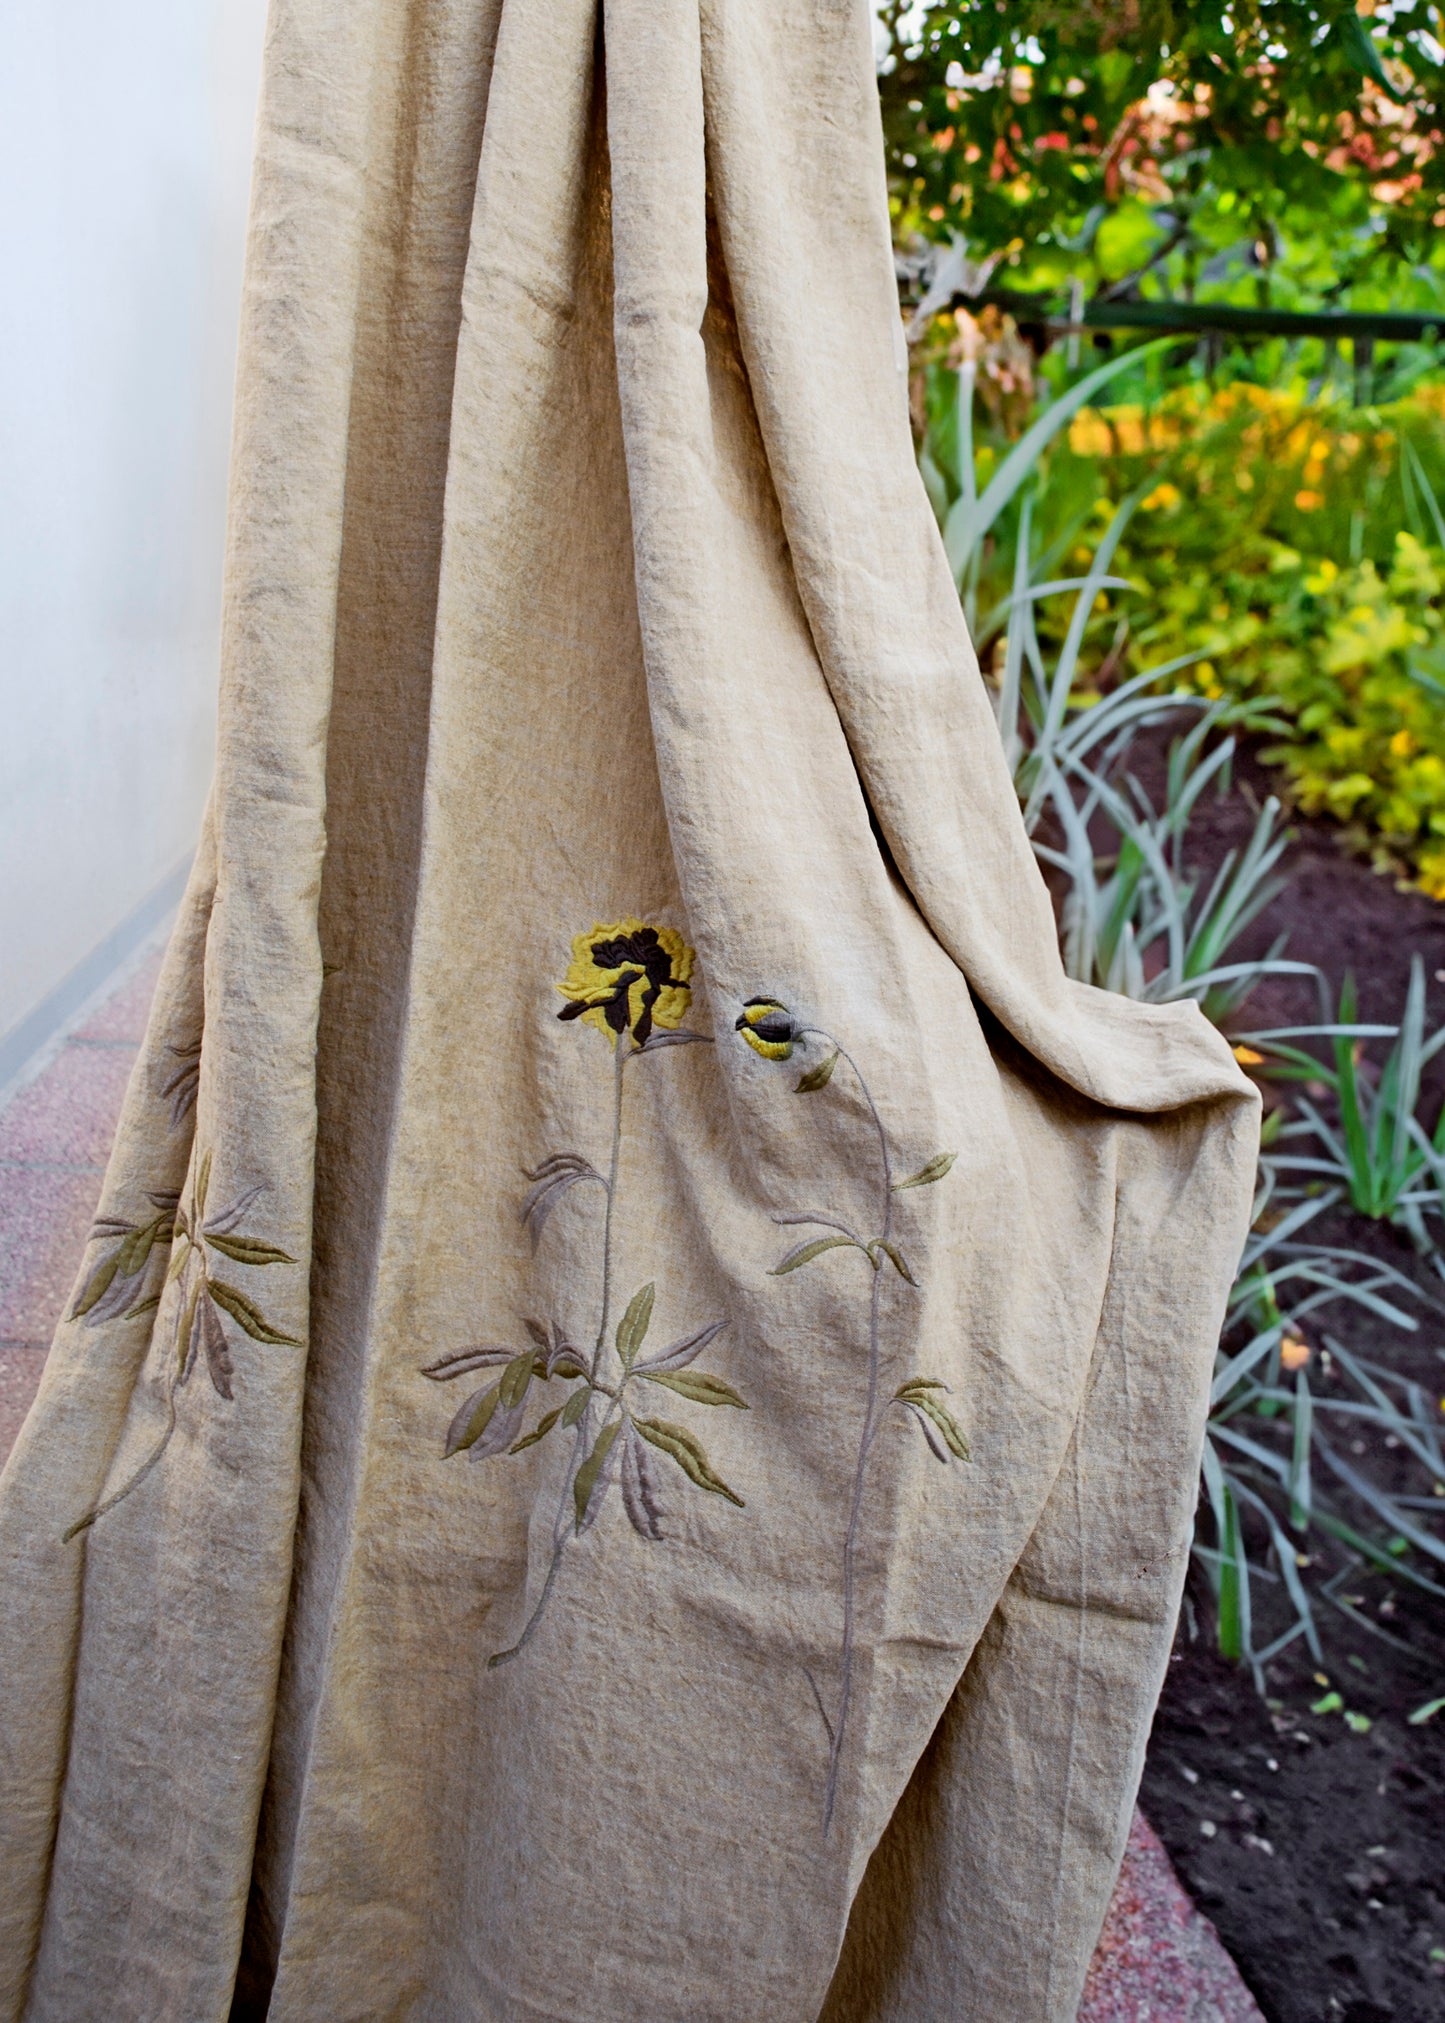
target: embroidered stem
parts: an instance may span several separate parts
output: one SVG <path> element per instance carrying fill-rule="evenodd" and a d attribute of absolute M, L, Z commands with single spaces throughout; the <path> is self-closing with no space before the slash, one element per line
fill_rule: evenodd
<path fill-rule="evenodd" d="M 881 1418 L 877 1408 L 881 1362 L 882 1257 L 874 1257 L 870 1305 L 867 1409 L 855 1469 L 843 1561 L 844 1618 L 839 1709 L 836 1722 L 830 1729 L 830 1750 L 823 1830 L 828 1832 L 833 1817 L 852 1695 L 856 1591 L 855 1559 L 867 1466 Z M 877 1134 L 882 1172 L 882 1243 L 891 1239 L 894 1202 L 891 1159 L 885 1129 L 868 1085 L 854 1058 L 830 1034 L 810 1028 L 810 1034 L 828 1042 L 849 1065 L 869 1110 Z"/>
<path fill-rule="evenodd" d="M 573 1528 L 571 1517 L 575 1480 L 586 1456 L 593 1446 L 591 1398 L 580 1417 L 552 1528 L 552 1553 L 544 1583 L 536 1603 L 514 1645 L 489 1657 L 488 1667 L 493 1670 L 519 1655 L 534 1635 L 552 1595 Z M 619 1176 L 622 1137 L 624 1070 L 629 1056 L 628 1035 L 620 1035 L 616 1040 L 611 1153 L 607 1181 L 603 1241 L 600 1322 L 588 1376 L 592 1391 L 604 1390 L 615 1405 L 618 1396 L 599 1382 L 611 1307 L 613 1216 Z M 613 1407 L 611 1403 L 604 1414 L 603 1427 Z"/>
<path fill-rule="evenodd" d="M 611 1300 L 613 1215 L 618 1183 L 622 1137 L 623 1081 L 628 1052 L 627 1035 L 621 1035 L 616 1044 L 612 1141 L 609 1173 L 606 1185 L 607 1202 L 604 1225 L 601 1310 L 598 1333 L 592 1362 L 591 1375 L 594 1385 L 600 1373 L 605 1350 Z"/>
<path fill-rule="evenodd" d="M 167 1391 L 167 1422 L 161 1437 L 152 1451 L 120 1489 L 97 1505 L 62 1534 L 62 1543 L 68 1543 L 112 1510 L 135 1490 L 159 1463 L 165 1453 L 176 1426 L 176 1385 L 174 1380 Z"/>
<path fill-rule="evenodd" d="M 814 1209 L 775 1215 L 775 1221 L 786 1226 L 820 1228 L 831 1233 L 794 1242 L 770 1273 L 779 1277 L 809 1266 L 826 1256 L 851 1249 L 866 1255 L 873 1273 L 869 1304 L 867 1396 L 854 1471 L 843 1553 L 843 1626 L 837 1718 L 831 1722 L 811 1670 L 803 1668 L 830 1742 L 823 1828 L 826 1836 L 834 1814 L 853 1694 L 857 1593 L 857 1551 L 869 1462 L 881 1425 L 895 1403 L 916 1421 L 936 1461 L 970 1458 L 965 1432 L 941 1397 L 950 1389 L 941 1379 L 920 1373 L 909 1378 L 879 1407 L 883 1359 L 881 1330 L 884 1262 L 912 1287 L 918 1283 L 904 1249 L 893 1240 L 894 1194 L 939 1182 L 951 1171 L 959 1155 L 951 1151 L 937 1151 L 906 1178 L 895 1180 L 887 1132 L 867 1082 L 853 1056 L 826 1030 L 801 1024 L 779 997 L 757 994 L 744 1002 L 733 1028 L 763 1060 L 790 1061 L 799 1045 L 816 1038 L 831 1049 L 795 1082 L 794 1095 L 812 1097 L 830 1086 L 839 1061 L 846 1061 L 870 1115 L 877 1141 L 882 1180 L 881 1233 L 866 1239 L 838 1216 Z"/>

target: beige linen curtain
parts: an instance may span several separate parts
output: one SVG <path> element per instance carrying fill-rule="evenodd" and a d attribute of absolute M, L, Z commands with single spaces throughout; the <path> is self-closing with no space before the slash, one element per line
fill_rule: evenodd
<path fill-rule="evenodd" d="M 1072 2017 L 1121 1849 L 1182 1579 L 1213 1339 L 1247 1218 L 1257 1106 L 1226 1048 L 1192 1006 L 1140 1007 L 1069 983 L 911 448 L 865 0 L 274 0 L 259 137 L 235 440 L 219 754 L 212 809 L 75 1294 L 0 1492 L 0 2016 L 42 2023 L 363 2019 L 977 2023 Z"/>

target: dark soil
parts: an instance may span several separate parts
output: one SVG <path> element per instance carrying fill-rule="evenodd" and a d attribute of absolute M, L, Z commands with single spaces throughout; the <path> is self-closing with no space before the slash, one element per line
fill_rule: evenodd
<path fill-rule="evenodd" d="M 1406 1712 L 1444 1690 L 1445 1667 L 1410 1662 L 1364 1635 L 1333 1638 L 1318 1679 L 1309 1658 L 1271 1666 L 1269 1703 L 1257 1696 L 1247 1672 L 1223 1659 L 1203 1642 L 1180 1641 L 1154 1724 L 1141 1802 L 1195 1901 L 1214 1923 L 1269 2023 L 1420 2023 L 1445 2017 L 1445 1716 L 1420 1728 L 1407 1725 Z M 1340 1712 L 1310 1713 L 1328 1691 L 1326 1679 L 1368 1731 L 1354 1732 Z"/>
<path fill-rule="evenodd" d="M 1291 817 L 1291 840 L 1279 868 L 1288 885 L 1230 952 L 1235 960 L 1264 955 L 1281 934 L 1288 934 L 1286 957 L 1319 965 L 1336 987 L 1347 972 L 1357 980 L 1361 1021 L 1391 1023 L 1400 1016 L 1413 955 L 1422 957 L 1427 980 L 1429 1024 L 1445 1020 L 1445 906 L 1377 871 L 1349 849 L 1337 825 Z M 1189 830 L 1186 860 L 1210 877 L 1227 851 L 1244 849 L 1266 797 L 1280 793 L 1280 776 L 1245 750 L 1234 762 L 1231 791 L 1221 797 L 1207 792 L 1196 805 Z M 1309 979 L 1280 978 L 1263 981 L 1243 1009 L 1238 1024 L 1256 1029 L 1316 1020 L 1319 1000 Z M 1164 732 L 1137 740 L 1128 767 L 1158 806 L 1162 802 Z"/>
<path fill-rule="evenodd" d="M 1408 1714 L 1445 1693 L 1445 1605 L 1357 1562 L 1334 1602 L 1319 1603 L 1322 1661 L 1297 1642 L 1268 1666 L 1263 1698 L 1248 1670 L 1217 1655 L 1207 1584 L 1193 1577 L 1151 1743 L 1141 1802 L 1195 1899 L 1215 1924 L 1270 2023 L 1425 2023 L 1445 2018 L 1445 1712 L 1412 1726 Z M 1290 957 L 1319 965 L 1335 988 L 1347 971 L 1358 981 L 1360 1019 L 1390 1024 L 1401 1015 L 1413 954 L 1425 962 L 1430 1027 L 1445 1020 L 1445 906 L 1406 890 L 1347 852 L 1332 825 L 1297 820 L 1283 867 L 1290 883 L 1234 950 L 1239 958 L 1263 953 L 1286 930 Z M 1445 1281 L 1392 1229 L 1338 1209 L 1314 1232 L 1403 1270 L 1417 1286 L 1415 1334 L 1342 1305 L 1322 1315 L 1320 1331 L 1445 1396 Z M 1276 779 L 1245 754 L 1229 795 L 1201 803 L 1191 827 L 1188 860 L 1208 877 L 1228 849 L 1242 848 Z M 1319 997 L 1307 978 L 1264 982 L 1234 1022 L 1241 1032 L 1314 1021 Z M 1344 1443 L 1355 1465 L 1386 1489 L 1420 1491 L 1408 1457 L 1367 1428 L 1367 1438 Z M 1162 739 L 1136 749 L 1131 770 L 1157 799 L 1162 785 Z M 1311 1581 L 1352 1563 L 1310 1533 Z M 1445 1054 L 1437 1059 L 1428 1123 L 1445 1085 Z M 1256 1595 L 1257 1614 L 1281 1607 L 1267 1589 Z M 1323 1356 L 1314 1372 L 1322 1393 L 1333 1379 Z M 1361 1511 L 1349 1512 L 1361 1530 L 1376 1530 Z"/>

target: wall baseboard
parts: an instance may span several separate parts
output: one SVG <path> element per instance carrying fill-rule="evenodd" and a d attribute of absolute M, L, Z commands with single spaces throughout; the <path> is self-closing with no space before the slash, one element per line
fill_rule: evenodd
<path fill-rule="evenodd" d="M 192 856 L 187 855 L 51 992 L 0 1039 L 0 1106 L 33 1076 L 68 1029 L 105 990 L 129 959 L 137 954 L 180 902 L 189 876 Z"/>

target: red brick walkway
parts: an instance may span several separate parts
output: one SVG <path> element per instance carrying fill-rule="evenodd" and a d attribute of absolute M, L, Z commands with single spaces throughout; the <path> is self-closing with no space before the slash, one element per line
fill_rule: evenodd
<path fill-rule="evenodd" d="M 35 1392 L 52 1330 L 77 1272 L 129 1072 L 139 1045 L 160 962 L 158 954 L 147 958 L 67 1040 L 51 1063 L 0 1112 L 0 1462 L 7 1455 Z M 1153 1830 L 1136 1814 L 1125 1863 L 1078 2015 L 1080 2023 L 1263 2023 L 1258 2010 L 1209 1923 L 1187 1899 Z"/>

